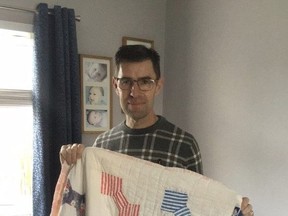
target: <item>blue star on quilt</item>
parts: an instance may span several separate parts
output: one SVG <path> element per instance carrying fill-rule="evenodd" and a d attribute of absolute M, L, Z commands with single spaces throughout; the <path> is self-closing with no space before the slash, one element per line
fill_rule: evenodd
<path fill-rule="evenodd" d="M 172 213 L 176 216 L 192 216 L 188 207 L 187 206 L 188 196 L 186 193 L 182 193 L 174 191 L 169 190 L 165 190 L 165 192 L 161 207 L 161 210 L 164 211 Z"/>

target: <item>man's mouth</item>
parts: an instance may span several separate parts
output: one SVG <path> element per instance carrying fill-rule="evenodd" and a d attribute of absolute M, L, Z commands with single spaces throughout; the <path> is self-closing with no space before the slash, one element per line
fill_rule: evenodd
<path fill-rule="evenodd" d="M 138 101 L 137 101 L 128 101 L 128 104 L 131 105 L 140 105 L 145 103 Z"/>

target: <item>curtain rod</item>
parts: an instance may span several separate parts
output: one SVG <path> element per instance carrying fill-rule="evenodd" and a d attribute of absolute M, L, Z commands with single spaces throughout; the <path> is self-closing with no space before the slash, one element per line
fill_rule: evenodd
<path fill-rule="evenodd" d="M 23 11 L 25 12 L 37 14 L 38 12 L 35 10 L 28 9 L 22 8 L 17 7 L 7 6 L 0 5 L 0 9 L 3 9 L 15 11 Z M 76 15 L 75 18 L 76 21 L 80 22 L 81 18 L 81 16 L 80 15 Z M 52 15 L 54 14 L 49 13 L 48 14 Z"/>

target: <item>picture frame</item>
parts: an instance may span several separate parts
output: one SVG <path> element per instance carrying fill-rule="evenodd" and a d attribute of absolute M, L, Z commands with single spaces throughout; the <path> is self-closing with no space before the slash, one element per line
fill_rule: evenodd
<path fill-rule="evenodd" d="M 92 55 L 80 54 L 80 61 L 81 95 L 82 123 L 82 133 L 98 133 L 106 131 L 111 128 L 112 116 L 112 109 L 111 90 L 112 90 L 111 83 L 112 57 L 107 57 Z"/>
<path fill-rule="evenodd" d="M 137 38 L 125 36 L 123 36 L 122 39 L 122 45 L 143 45 L 147 47 L 148 48 L 154 48 L 154 41 L 152 40 Z"/>

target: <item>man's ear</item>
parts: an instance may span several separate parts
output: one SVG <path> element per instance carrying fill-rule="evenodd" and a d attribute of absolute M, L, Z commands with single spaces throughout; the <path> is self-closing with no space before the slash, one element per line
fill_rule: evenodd
<path fill-rule="evenodd" d="M 119 94 L 119 92 L 117 86 L 118 88 L 118 84 L 116 79 L 115 78 L 114 76 L 112 79 L 112 84 L 115 91 L 118 96 Z"/>
<path fill-rule="evenodd" d="M 155 95 L 158 95 L 163 87 L 164 83 L 164 79 L 161 77 L 157 82 L 155 93 Z"/>

